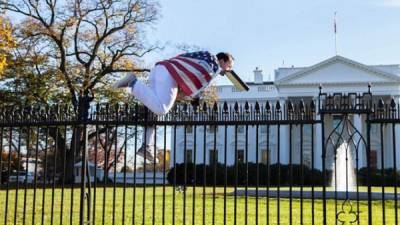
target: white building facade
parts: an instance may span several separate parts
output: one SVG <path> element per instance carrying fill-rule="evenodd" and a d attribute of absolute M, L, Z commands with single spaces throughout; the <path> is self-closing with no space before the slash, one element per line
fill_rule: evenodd
<path fill-rule="evenodd" d="M 248 82 L 251 91 L 245 92 L 240 92 L 230 85 L 216 86 L 220 102 L 235 103 L 248 103 L 253 104 L 257 101 L 261 103 L 269 102 L 274 105 L 279 101 L 282 105 L 288 100 L 295 103 L 302 100 L 308 104 L 312 99 L 318 104 L 319 86 L 322 85 L 324 93 L 364 93 L 368 91 L 368 84 L 373 84 L 372 91 L 374 98 L 382 99 L 387 102 L 393 98 L 398 104 L 400 99 L 400 65 L 366 65 L 341 56 L 335 56 L 309 67 L 301 67 L 279 68 L 275 70 L 275 81 L 264 81 L 262 71 L 257 68 L 254 72 L 254 82 Z M 218 126 L 215 136 L 213 127 L 207 127 L 204 141 L 204 126 L 198 126 L 195 141 L 192 127 L 186 129 L 186 145 L 185 147 L 184 128 L 177 129 L 176 146 L 171 148 L 176 150 L 176 162 L 181 164 L 184 160 L 184 149 L 186 148 L 187 156 L 187 162 L 193 162 L 196 153 L 196 164 L 210 164 L 216 155 L 218 163 L 224 163 L 226 149 L 227 164 L 232 166 L 235 162 L 235 150 L 238 150 L 238 162 L 245 162 L 246 152 L 248 156 L 248 162 L 256 162 L 256 153 L 258 149 L 258 163 L 276 163 L 289 164 L 289 159 L 294 164 L 300 164 L 301 151 L 303 158 L 302 164 L 311 167 L 312 157 L 314 157 L 314 167 L 322 170 L 322 129 L 320 123 L 315 125 L 297 125 L 271 126 L 260 126 L 257 133 L 255 126 L 238 126 L 235 137 L 235 126 L 227 126 L 227 138 L 225 138 L 225 126 Z M 391 125 L 384 126 L 382 130 L 383 134 L 381 139 L 381 132 L 380 125 L 371 125 L 371 165 L 380 169 L 383 162 L 385 168 L 393 168 L 393 142 Z M 365 115 L 350 115 L 349 119 L 358 131 L 364 136 L 366 130 Z M 361 144 L 356 154 L 358 154 L 358 168 L 366 167 L 366 157 L 365 145 Z M 335 115 L 329 115 L 324 118 L 324 130 L 332 130 L 337 123 Z M 395 126 L 396 136 L 397 149 L 400 145 L 400 126 Z M 333 159 L 333 150 L 327 153 L 327 158 Z M 396 163 L 400 166 L 400 154 L 397 154 Z M 300 128 L 303 128 L 303 139 L 300 138 Z M 321 118 L 317 112 L 317 119 Z M 278 129 L 280 130 L 278 141 Z"/>

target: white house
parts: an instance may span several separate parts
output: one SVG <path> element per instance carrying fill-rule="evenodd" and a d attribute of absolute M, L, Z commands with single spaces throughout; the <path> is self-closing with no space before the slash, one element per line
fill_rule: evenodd
<path fill-rule="evenodd" d="M 157 184 L 163 184 L 163 182 L 168 183 L 166 177 L 167 175 L 157 171 L 155 174 L 151 171 L 152 172 L 136 172 L 136 174 L 133 172 L 128 172 L 125 174 L 122 172 L 117 172 L 115 175 L 115 183 L 138 184 L 145 184 L 143 183 L 150 184 L 154 183 Z M 95 169 L 96 173 L 97 181 L 103 181 L 104 176 L 104 172 L 103 168 L 99 167 L 96 168 L 95 164 L 88 162 L 89 166 L 89 171 L 91 183 L 95 181 Z M 74 165 L 74 177 L 75 183 L 81 183 L 82 162 L 79 162 Z M 110 181 L 114 183 L 114 172 L 110 172 L 108 176 Z"/>
<path fill-rule="evenodd" d="M 287 99 L 297 103 L 301 99 L 307 102 L 318 99 L 319 85 L 323 85 L 323 91 L 327 93 L 339 92 L 344 93 L 352 92 L 363 93 L 367 91 L 369 82 L 373 84 L 373 95 L 377 98 L 382 98 L 388 102 L 392 97 L 399 103 L 400 91 L 400 65 L 366 65 L 341 56 L 335 56 L 309 67 L 299 67 L 279 68 L 275 70 L 274 81 L 264 81 L 262 71 L 257 68 L 254 72 L 254 82 L 246 82 L 250 87 L 250 92 L 238 92 L 233 86 L 227 85 L 218 86 L 219 101 L 228 103 L 237 102 L 242 103 L 246 101 L 252 104 L 256 101 L 263 102 L 269 101 L 272 105 L 279 101 L 283 104 Z M 276 163 L 278 159 L 277 149 L 279 142 L 280 152 L 280 163 L 289 164 L 289 156 L 290 142 L 292 146 L 292 163 L 300 164 L 300 126 L 293 125 L 291 139 L 290 141 L 289 126 L 280 126 L 280 141 L 277 140 L 277 126 L 271 126 L 269 133 L 269 146 L 267 146 L 266 134 L 267 130 L 265 126 L 259 128 L 259 134 L 258 143 L 256 143 L 256 128 L 248 125 L 248 162 L 256 162 L 256 147 L 258 144 L 259 156 L 259 162 L 267 163 L 268 159 L 271 164 Z M 203 146 L 203 126 L 198 126 L 196 146 L 193 146 L 193 128 L 187 129 L 187 158 L 188 162 L 193 162 L 193 149 L 196 149 L 196 163 L 211 163 L 215 152 L 220 163 L 224 163 L 224 150 L 225 146 L 224 127 L 218 127 L 216 140 L 214 141 L 213 129 L 207 128 L 206 146 Z M 385 126 L 383 130 L 383 143 L 384 153 L 382 158 L 381 153 L 380 130 L 377 125 L 373 125 L 371 131 L 371 166 L 381 167 L 382 159 L 386 168 L 393 167 L 393 157 L 391 125 Z M 313 125 L 303 125 L 303 164 L 311 166 L 311 147 L 314 146 L 314 156 L 315 168 L 322 169 L 322 163 L 321 156 L 322 148 L 321 124 Z M 227 165 L 234 164 L 234 154 L 235 148 L 234 127 L 229 126 L 227 132 Z M 245 126 L 238 126 L 237 145 L 239 161 L 244 161 L 246 144 Z M 184 129 L 178 129 L 176 141 L 177 163 L 183 163 L 184 141 Z M 350 122 L 366 137 L 365 115 L 351 115 Z M 324 117 L 325 131 L 332 130 L 337 123 L 335 115 Z M 358 151 L 359 168 L 366 166 L 365 146 L 361 144 Z M 395 126 L 397 144 L 400 140 L 400 126 Z M 327 158 L 332 162 L 333 154 L 332 150 L 327 153 Z M 400 154 L 397 154 L 396 163 L 400 165 Z M 204 149 L 206 149 L 206 159 L 202 158 Z M 314 138 L 310 137 L 314 128 Z M 398 143 L 395 148 L 400 148 Z"/>

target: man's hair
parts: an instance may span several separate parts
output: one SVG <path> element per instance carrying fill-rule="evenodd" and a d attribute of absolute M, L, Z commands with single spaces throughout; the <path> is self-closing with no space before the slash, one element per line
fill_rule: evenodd
<path fill-rule="evenodd" d="M 230 60 L 231 59 L 233 60 L 234 59 L 232 55 L 229 53 L 225 52 L 221 52 L 216 55 L 216 56 L 218 60 L 224 60 L 224 62 L 226 62 Z"/>

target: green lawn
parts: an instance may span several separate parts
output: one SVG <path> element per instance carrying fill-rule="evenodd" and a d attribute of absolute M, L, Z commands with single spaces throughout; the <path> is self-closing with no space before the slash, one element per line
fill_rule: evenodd
<path fill-rule="evenodd" d="M 158 186 L 155 190 L 155 203 L 153 200 L 153 187 L 146 187 L 145 193 L 143 187 L 136 188 L 136 199 L 134 204 L 134 191 L 132 187 L 127 188 L 125 198 L 123 194 L 123 188 L 116 188 L 115 207 L 115 212 L 113 212 L 113 187 L 106 187 L 105 208 L 103 212 L 103 188 L 97 188 L 96 193 L 95 208 L 95 224 L 102 224 L 104 214 L 104 224 L 113 224 L 113 213 L 115 213 L 115 224 L 131 224 L 135 219 L 134 224 L 142 224 L 143 216 L 146 224 L 152 224 L 153 216 L 153 203 L 155 207 L 155 224 L 162 224 L 163 210 L 163 188 Z M 42 224 L 42 213 L 44 209 L 43 224 L 51 224 L 52 189 L 37 189 L 35 203 L 34 200 L 34 192 L 31 188 L 26 194 L 26 224 L 32 224 L 34 214 L 34 224 Z M 72 218 L 72 224 L 78 224 L 79 218 L 79 202 L 80 192 L 78 188 L 73 190 L 73 200 L 71 204 L 71 189 L 64 189 L 64 197 L 62 218 L 63 224 L 69 224 Z M 8 194 L 8 205 L 6 209 L 6 190 L 1 190 L 0 195 L 0 224 L 4 224 L 5 213 L 7 209 L 7 224 L 14 224 L 16 190 L 10 190 Z M 215 208 L 214 215 L 216 224 L 224 224 L 224 203 L 223 188 L 216 188 Z M 203 187 L 196 187 L 195 202 L 195 224 L 203 224 Z M 166 187 L 165 196 L 165 224 L 172 224 L 173 216 L 173 187 Z M 207 188 L 205 198 L 205 224 L 212 224 L 213 214 L 213 188 Z M 54 193 L 54 201 L 53 224 L 60 224 L 61 206 L 62 199 L 61 194 L 61 189 L 56 189 Z M 176 192 L 175 213 L 175 224 L 183 224 L 183 202 L 184 194 Z M 289 224 L 290 215 L 289 199 L 280 199 L 280 224 Z M 237 210 L 236 217 L 238 225 L 245 224 L 245 215 L 246 197 L 237 197 Z M 266 224 L 267 214 L 267 199 L 260 197 L 258 201 L 258 224 Z M 248 197 L 247 212 L 248 224 L 256 224 L 256 198 Z M 226 196 L 226 224 L 234 224 L 234 196 Z M 186 224 L 192 224 L 192 217 L 193 191 L 191 186 L 186 193 Z M 17 218 L 17 224 L 23 224 L 24 198 L 24 190 L 18 190 Z M 385 224 L 395 224 L 394 217 L 394 201 L 385 201 Z M 373 224 L 382 224 L 382 201 L 373 201 Z M 311 200 L 303 200 L 303 224 L 311 224 L 312 219 Z M 277 199 L 270 198 L 269 203 L 269 224 L 277 224 Z M 292 199 L 292 224 L 300 224 L 300 200 Z M 328 224 L 335 224 L 335 201 L 328 199 L 327 210 Z M 315 200 L 315 224 L 322 224 L 323 213 L 321 200 Z M 359 204 L 360 210 L 360 224 L 367 224 L 367 202 L 362 200 Z M 337 206 L 339 211 L 341 209 L 342 201 L 338 201 Z M 125 201 L 125 223 L 123 221 L 124 203 Z M 353 201 L 353 209 L 357 210 L 357 204 Z M 143 212 L 143 198 L 145 196 L 145 209 Z M 394 188 L 387 188 L 386 192 L 392 192 Z M 228 188 L 227 193 L 232 192 L 234 188 Z M 44 205 L 42 204 L 43 192 L 45 197 Z M 372 190 L 380 192 L 380 187 Z M 72 215 L 70 213 L 72 203 Z M 92 197 L 94 192 L 93 188 Z"/>

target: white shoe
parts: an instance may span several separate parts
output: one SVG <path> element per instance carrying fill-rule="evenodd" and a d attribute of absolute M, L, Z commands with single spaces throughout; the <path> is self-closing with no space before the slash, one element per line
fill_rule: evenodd
<path fill-rule="evenodd" d="M 126 76 L 119 80 L 115 82 L 112 86 L 112 88 L 117 89 L 117 88 L 121 88 L 128 87 L 128 86 L 132 81 L 136 80 L 136 78 L 132 73 L 128 73 Z"/>

